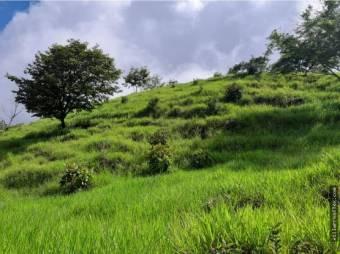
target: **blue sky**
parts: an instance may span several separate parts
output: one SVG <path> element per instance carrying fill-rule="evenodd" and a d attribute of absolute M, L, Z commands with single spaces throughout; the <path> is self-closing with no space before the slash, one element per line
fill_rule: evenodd
<path fill-rule="evenodd" d="M 3 30 L 8 23 L 12 18 L 16 12 L 21 11 L 26 11 L 29 7 L 31 3 L 30 1 L 1 1 L 0 4 L 0 31 Z"/>

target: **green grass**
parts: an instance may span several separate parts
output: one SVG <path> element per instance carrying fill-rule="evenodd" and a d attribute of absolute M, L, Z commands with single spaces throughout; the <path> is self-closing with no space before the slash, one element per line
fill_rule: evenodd
<path fill-rule="evenodd" d="M 330 76 L 314 74 L 306 77 L 298 75 L 250 77 L 239 79 L 228 77 L 197 81 L 197 85 L 189 83 L 128 95 L 128 102 L 123 104 L 119 98 L 105 103 L 91 112 L 81 112 L 67 117 L 68 129 L 61 131 L 57 121 L 49 119 L 40 120 L 28 125 L 15 126 L 0 135 L 0 253 L 224 253 L 275 253 L 274 242 L 270 239 L 277 224 L 279 229 L 277 235 L 281 242 L 280 253 L 318 253 L 331 252 L 332 247 L 329 240 L 329 206 L 326 194 L 330 184 L 339 184 L 340 144 L 340 83 Z M 169 145 L 172 155 L 172 165 L 169 173 L 153 176 L 142 176 L 148 169 L 146 158 L 149 150 L 148 137 L 158 129 L 165 129 L 169 134 Z M 91 168 L 95 171 L 93 189 L 71 195 L 61 195 L 59 191 L 59 180 L 65 169 L 66 164 L 74 162 Z M 195 151 L 207 151 L 213 159 L 213 165 L 207 168 L 195 169 L 190 165 L 190 156 Z M 234 83 L 243 87 L 243 96 L 239 103 L 226 103 L 222 100 L 225 88 Z M 139 115 L 147 105 L 149 100 L 158 97 L 160 118 Z M 212 98 L 217 99 L 218 112 L 214 115 L 206 111 L 207 103 Z M 176 115 L 169 113 L 175 108 Z"/>

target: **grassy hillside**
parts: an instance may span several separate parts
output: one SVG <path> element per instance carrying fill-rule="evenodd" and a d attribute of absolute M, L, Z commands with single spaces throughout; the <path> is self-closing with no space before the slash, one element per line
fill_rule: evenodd
<path fill-rule="evenodd" d="M 264 253 L 274 253 L 278 249 L 283 253 L 317 253 L 330 252 L 328 189 L 330 184 L 339 184 L 340 142 L 340 83 L 330 76 L 320 75 L 298 76 L 294 75 L 278 76 L 264 75 L 260 78 L 250 77 L 239 79 L 231 77 L 218 78 L 165 87 L 130 95 L 124 104 L 120 98 L 110 101 L 91 112 L 81 112 L 67 118 L 68 129 L 60 130 L 56 120 L 40 120 L 28 125 L 15 126 L 0 136 L 0 253 Z M 168 133 L 172 160 L 170 172 L 152 176 L 148 175 L 147 155 L 150 148 L 148 137 L 160 128 Z M 59 181 L 67 164 L 73 162 L 83 165 L 94 170 L 94 183 L 91 190 L 63 196 L 59 189 Z M 234 84 L 242 87 L 242 98 L 235 103 L 225 102 L 225 89 Z M 156 112 L 147 107 L 151 98 L 159 98 Z"/>

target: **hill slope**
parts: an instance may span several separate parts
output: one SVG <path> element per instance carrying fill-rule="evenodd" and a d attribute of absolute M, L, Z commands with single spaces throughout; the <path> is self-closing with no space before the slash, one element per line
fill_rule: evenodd
<path fill-rule="evenodd" d="M 339 184 L 340 142 L 340 83 L 330 76 L 318 75 L 302 76 L 294 75 L 278 76 L 264 75 L 259 79 L 250 76 L 239 80 L 232 77 L 218 78 L 156 89 L 128 96 L 127 102 L 123 103 L 120 98 L 110 101 L 91 112 L 83 112 L 70 116 L 67 120 L 69 128 L 63 131 L 59 130 L 57 121 L 44 119 L 33 123 L 14 127 L 0 136 L 0 234 L 0 253 L 8 253 L 224 253 L 275 253 L 276 239 L 280 239 L 283 253 L 291 252 L 300 253 L 304 247 L 306 253 L 321 253 L 331 248 L 329 237 L 329 211 L 327 192 L 330 184 Z M 159 128 L 168 132 L 172 161 L 170 173 L 148 176 L 147 154 L 149 150 L 148 137 Z M 59 180 L 64 171 L 66 163 L 74 162 L 95 169 L 94 187 L 89 191 L 66 196 L 59 194 Z M 235 83 L 242 88 L 242 98 L 234 103 L 226 102 L 225 89 Z M 157 97 L 159 101 L 156 107 L 147 107 L 149 100 Z"/>

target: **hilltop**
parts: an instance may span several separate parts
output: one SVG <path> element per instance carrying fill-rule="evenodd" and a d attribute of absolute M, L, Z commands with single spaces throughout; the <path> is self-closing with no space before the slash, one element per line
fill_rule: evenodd
<path fill-rule="evenodd" d="M 14 126 L 0 135 L 0 234 L 0 253 L 8 253 L 225 253 L 272 253 L 279 248 L 282 253 L 322 253 L 330 250 L 328 190 L 330 185 L 339 183 L 340 143 L 340 81 L 331 75 L 311 74 L 307 76 L 295 74 L 283 75 L 262 74 L 240 78 L 231 75 L 162 87 L 111 100 L 90 111 L 71 114 L 66 120 L 68 128 L 61 130 L 57 120 L 44 119 L 25 125 Z M 171 163 L 168 173 L 149 175 L 147 157 L 150 148 L 149 137 L 158 130 L 167 132 Z M 93 170 L 93 185 L 90 190 L 68 195 L 60 194 L 59 181 L 69 163 L 76 163 Z M 227 88 L 233 87 L 242 95 L 233 101 L 226 93 Z"/>

